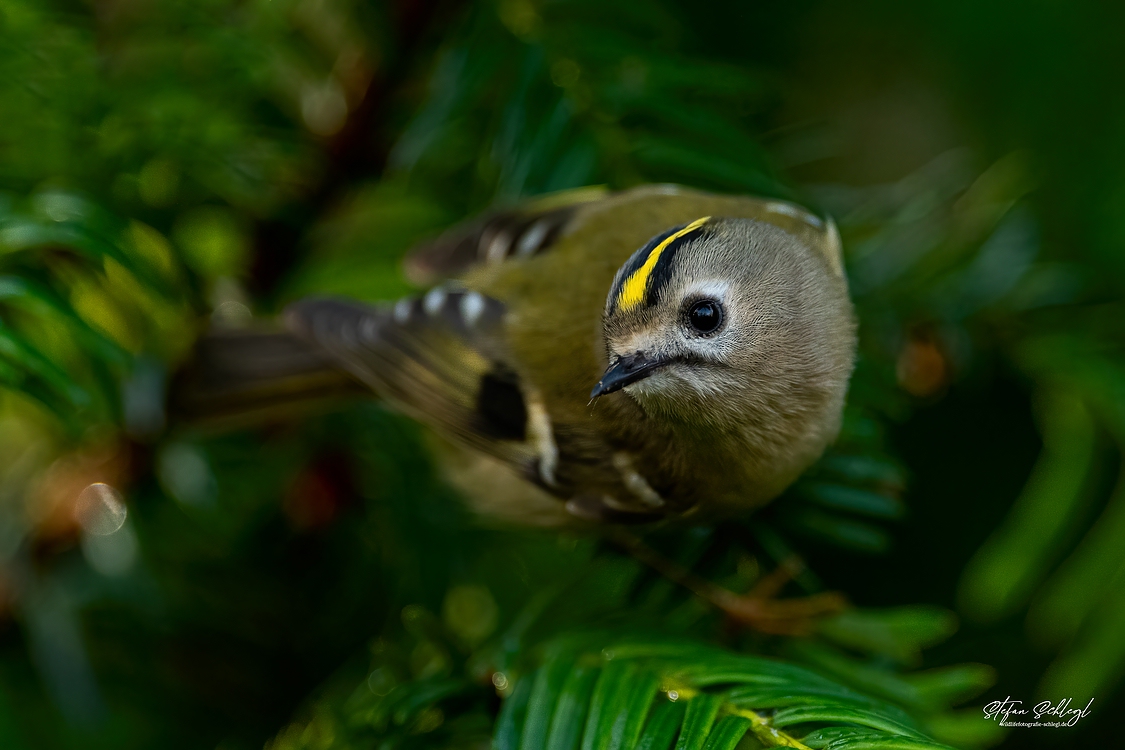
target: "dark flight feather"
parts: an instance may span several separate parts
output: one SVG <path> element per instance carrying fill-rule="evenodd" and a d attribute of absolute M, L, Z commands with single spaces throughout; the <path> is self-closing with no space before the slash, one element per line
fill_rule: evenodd
<path fill-rule="evenodd" d="M 595 187 L 561 192 L 535 199 L 512 208 L 494 211 L 481 218 L 455 226 L 435 239 L 419 246 L 410 253 L 403 264 L 408 279 L 420 286 L 430 286 L 446 279 L 458 277 L 477 264 L 496 263 L 511 259 L 532 257 L 550 248 L 563 233 L 580 206 L 605 197 L 607 190 Z"/>
<path fill-rule="evenodd" d="M 340 367 L 409 414 L 446 434 L 502 459 L 522 464 L 527 461 L 527 451 L 518 445 L 525 439 L 526 410 L 516 373 L 506 362 L 499 334 L 504 311 L 503 304 L 475 292 L 439 286 L 420 298 L 407 298 L 391 306 L 375 306 L 335 299 L 306 299 L 288 307 L 283 317 L 287 326 L 297 337 L 325 352 Z"/>

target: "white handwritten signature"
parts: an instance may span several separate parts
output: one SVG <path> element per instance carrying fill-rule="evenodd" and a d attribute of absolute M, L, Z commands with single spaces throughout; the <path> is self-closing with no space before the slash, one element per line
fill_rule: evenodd
<path fill-rule="evenodd" d="M 1004 700 L 994 701 L 984 707 L 984 718 L 991 720 L 999 720 L 999 726 L 1030 726 L 1071 727 L 1088 715 L 1095 699 L 1091 698 L 1085 708 L 1071 708 L 1072 699 L 1068 698 L 1062 699 L 1057 702 L 1043 701 L 1028 709 L 1022 707 L 1023 701 L 1013 700 L 1008 696 Z"/>

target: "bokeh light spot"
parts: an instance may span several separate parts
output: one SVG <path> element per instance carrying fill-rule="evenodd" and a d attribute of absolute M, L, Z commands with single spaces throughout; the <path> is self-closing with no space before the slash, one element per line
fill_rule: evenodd
<path fill-rule="evenodd" d="M 123 574 L 131 569 L 137 558 L 138 546 L 136 538 L 130 527 L 123 525 L 115 534 L 101 536 L 85 535 L 81 543 L 83 553 L 89 564 L 98 572 L 107 576 L 115 576 Z"/>
<path fill-rule="evenodd" d="M 167 445 L 159 454 L 156 465 L 157 476 L 163 488 L 179 502 L 190 506 L 203 507 L 213 504 L 217 494 L 217 484 L 206 457 L 199 448 L 187 443 L 177 442 Z"/>
<path fill-rule="evenodd" d="M 381 697 L 388 695 L 398 683 L 398 682 L 391 670 L 385 667 L 381 667 L 371 672 L 368 678 L 367 685 L 370 691 L 375 695 Z"/>
<path fill-rule="evenodd" d="M 451 588 L 445 598 L 442 612 L 443 620 L 448 628 L 467 643 L 472 644 L 480 643 L 495 630 L 498 620 L 498 607 L 490 591 L 483 586 L 465 585 Z"/>
<path fill-rule="evenodd" d="M 324 136 L 334 135 L 342 128 L 347 118 L 348 110 L 346 99 L 339 85 L 331 80 L 323 85 L 307 87 L 301 96 L 301 114 L 306 126 L 314 133 Z"/>
<path fill-rule="evenodd" d="M 206 277 L 235 276 L 241 272 L 248 256 L 248 248 L 242 227 L 230 211 L 216 206 L 205 206 L 187 211 L 177 219 L 173 232 L 175 243 L 182 249 L 185 261 L 197 272 Z"/>
<path fill-rule="evenodd" d="M 80 494 L 74 510 L 75 519 L 86 533 L 96 536 L 107 536 L 113 534 L 121 529 L 127 519 L 127 510 L 119 492 L 105 483 L 93 483 L 86 487 Z"/>
<path fill-rule="evenodd" d="M 179 173 L 177 167 L 171 160 L 164 158 L 156 158 L 147 162 L 138 174 L 138 191 L 142 200 L 151 207 L 161 208 L 169 206 L 175 202 L 179 184 Z"/>

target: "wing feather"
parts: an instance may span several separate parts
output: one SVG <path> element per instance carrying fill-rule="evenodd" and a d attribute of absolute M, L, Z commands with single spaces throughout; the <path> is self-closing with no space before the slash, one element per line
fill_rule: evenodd
<path fill-rule="evenodd" d="M 604 188 L 595 186 L 560 192 L 536 198 L 511 208 L 493 211 L 482 217 L 454 227 L 437 238 L 414 249 L 405 260 L 404 267 L 409 280 L 421 286 L 428 286 L 443 280 L 460 276 L 476 265 L 497 263 L 513 258 L 531 257 L 551 247 L 564 232 L 580 207 L 604 198 L 608 193 Z"/>
<path fill-rule="evenodd" d="M 466 444 L 523 467 L 530 459 L 525 439 L 526 409 L 515 373 L 506 363 L 500 332 L 504 311 L 504 305 L 477 292 L 439 286 L 421 297 L 404 299 L 393 305 L 371 305 L 336 299 L 313 298 L 300 301 L 287 308 L 283 318 L 291 332 L 325 352 L 337 365 L 415 418 Z"/>

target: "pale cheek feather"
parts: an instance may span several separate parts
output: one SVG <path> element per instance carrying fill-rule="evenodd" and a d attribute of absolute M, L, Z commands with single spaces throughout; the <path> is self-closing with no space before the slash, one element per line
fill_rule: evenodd
<path fill-rule="evenodd" d="M 728 393 L 732 385 L 728 379 L 719 377 L 704 370 L 685 371 L 682 367 L 673 365 L 625 388 L 626 392 L 642 401 L 650 399 L 672 402 L 698 403 L 700 398 L 720 400 Z"/>

